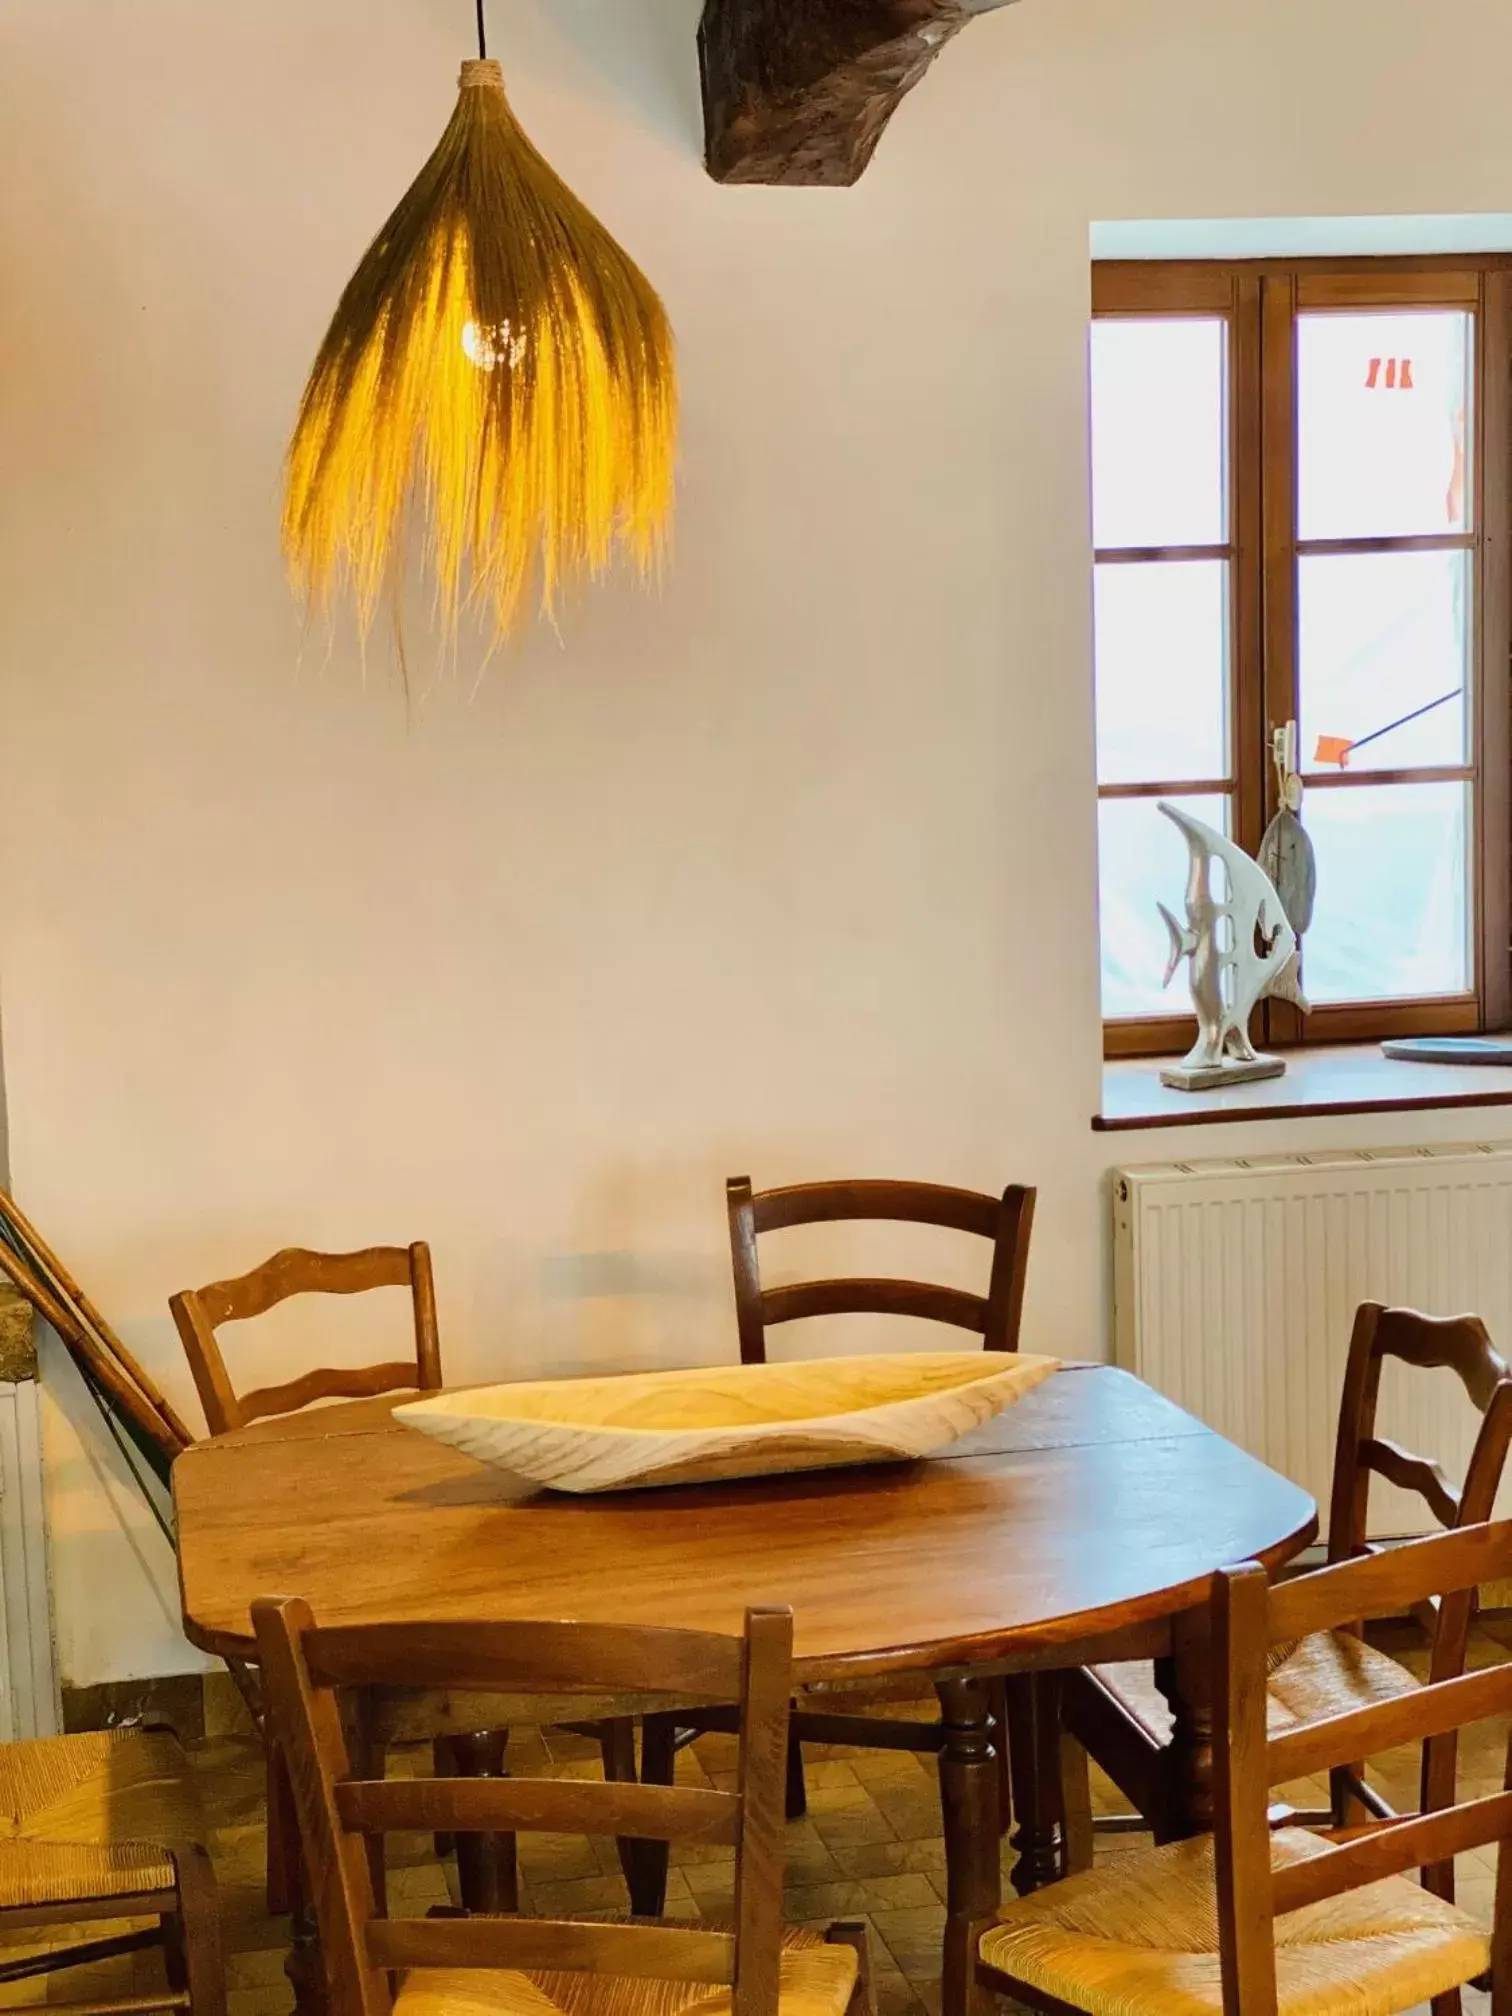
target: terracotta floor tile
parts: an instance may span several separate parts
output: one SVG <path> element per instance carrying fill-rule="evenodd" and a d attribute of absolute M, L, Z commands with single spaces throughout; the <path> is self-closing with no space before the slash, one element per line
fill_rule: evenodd
<path fill-rule="evenodd" d="M 784 1903 L 785 1915 L 794 1922 L 803 1923 L 858 1917 L 865 1909 L 864 1885 L 852 1879 L 812 1885 L 787 1885 Z"/>
<path fill-rule="evenodd" d="M 916 1985 L 938 1979 L 945 1917 L 943 1906 L 936 1905 L 917 1909 L 876 1911 L 870 1914 L 870 1923 L 900 1972 Z"/>

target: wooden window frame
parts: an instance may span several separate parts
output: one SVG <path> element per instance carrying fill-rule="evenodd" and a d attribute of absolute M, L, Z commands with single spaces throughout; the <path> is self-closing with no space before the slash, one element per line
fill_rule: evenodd
<path fill-rule="evenodd" d="M 1099 800 L 1222 791 L 1234 796 L 1234 838 L 1253 854 L 1278 804 L 1268 731 L 1297 714 L 1296 316 L 1316 310 L 1401 306 L 1467 308 L 1476 315 L 1475 422 L 1471 532 L 1447 542 L 1471 551 L 1475 579 L 1470 670 L 1471 761 L 1451 774 L 1471 784 L 1475 990 L 1466 995 L 1385 1003 L 1322 1005 L 1306 1017 L 1288 1003 L 1265 1002 L 1256 1013 L 1255 1039 L 1274 1047 L 1501 1028 L 1512 1018 L 1512 538 L 1512 256 L 1212 262 L 1106 262 L 1093 265 L 1093 317 L 1221 317 L 1229 323 L 1229 542 L 1209 548 L 1099 549 L 1097 564 L 1224 557 L 1230 561 L 1230 776 L 1099 787 Z M 1190 1014 L 1104 1022 L 1106 1056 L 1174 1055 L 1191 1047 L 1196 1025 Z M 1303 772 L 1308 788 L 1333 789 L 1398 781 L 1392 771 Z M 1347 550 L 1405 550 L 1425 545 L 1421 538 L 1343 541 Z"/>

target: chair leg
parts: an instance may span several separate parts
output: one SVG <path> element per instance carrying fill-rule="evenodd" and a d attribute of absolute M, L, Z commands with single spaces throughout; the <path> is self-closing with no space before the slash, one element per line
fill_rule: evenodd
<path fill-rule="evenodd" d="M 381 1780 L 386 1776 L 388 1749 L 386 1740 L 374 1736 L 360 1697 L 351 1697 L 350 1707 L 343 1708 L 350 1759 L 355 1775 L 373 1780 Z M 387 1914 L 386 1840 L 380 1832 L 368 1837 L 366 1846 L 377 1908 L 381 1915 Z"/>
<path fill-rule="evenodd" d="M 1351 1779 L 1363 1780 L 1365 1765 L 1361 1763 L 1355 1765 L 1336 1767 L 1330 1771 L 1330 1799 L 1333 1823 L 1337 1829 L 1365 1823 L 1374 1817 L 1360 1802 L 1352 1790 Z"/>
<path fill-rule="evenodd" d="M 1084 1747 L 1063 1730 L 1059 1738 L 1060 1796 L 1063 1854 L 1066 1875 L 1082 1873 L 1094 1865 L 1094 1827 L 1090 1791 L 1090 1761 Z"/>
<path fill-rule="evenodd" d="M 786 1817 L 790 1822 L 804 1817 L 807 1810 L 806 1787 L 801 1747 L 798 1740 L 790 1734 L 786 1759 Z"/>
<path fill-rule="evenodd" d="M 874 2016 L 874 2001 L 870 1949 L 866 1923 L 858 1921 L 832 1923 L 825 1932 L 825 1943 L 850 1946 L 858 1956 L 857 1976 L 846 2011 L 846 2016 Z"/>
<path fill-rule="evenodd" d="M 177 1915 L 163 1920 L 164 1954 L 171 1987 L 189 1992 L 191 2016 L 226 2016 L 226 1973 L 222 1950 L 217 1888 L 208 1852 L 196 1843 L 173 1849 L 179 1905 Z"/>
<path fill-rule="evenodd" d="M 288 1777 L 278 1747 L 269 1740 L 265 1749 L 267 1825 L 266 1868 L 266 1902 L 269 1915 L 275 1917 L 290 1915 L 295 1909 L 299 1894 L 298 1829 Z"/>
<path fill-rule="evenodd" d="M 434 1777 L 441 1778 L 457 1775 L 455 1762 L 450 1746 L 450 1736 L 438 1735 L 432 1739 L 432 1768 Z M 433 1836 L 433 1849 L 438 1860 L 444 1860 L 453 1853 L 456 1844 L 455 1837 L 447 1833 L 438 1833 Z"/>
<path fill-rule="evenodd" d="M 519 1911 L 516 1841 L 512 1834 L 459 1834 L 456 1843 L 459 1888 L 464 1908 L 473 1912 L 496 1915 Z M 508 1775 L 505 1760 L 509 1731 L 503 1730 L 451 1736 L 447 1739 L 459 1776 L 501 1778 Z"/>
<path fill-rule="evenodd" d="M 637 1916 L 659 1918 L 665 1909 L 670 1843 L 664 1840 L 640 1842 L 636 1886 L 632 1891 L 632 1909 Z M 674 1716 L 654 1713 L 643 1720 L 641 1743 L 641 1781 L 647 1784 L 669 1786 L 674 1782 L 677 1727 Z"/>
<path fill-rule="evenodd" d="M 615 1845 L 629 1894 L 632 1914 L 637 1917 L 659 1917 L 665 1898 L 665 1868 L 647 1867 L 646 1851 L 667 1845 L 621 1836 Z M 598 1730 L 605 1782 L 637 1783 L 634 1724 L 631 1718 L 614 1718 L 601 1724 Z"/>

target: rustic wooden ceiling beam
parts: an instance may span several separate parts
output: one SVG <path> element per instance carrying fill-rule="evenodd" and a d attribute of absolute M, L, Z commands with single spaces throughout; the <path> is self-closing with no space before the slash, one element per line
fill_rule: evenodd
<path fill-rule="evenodd" d="M 974 18 L 1012 0 L 706 0 L 699 34 L 708 170 L 717 182 L 846 187 L 860 178 L 901 99 L 917 84 L 942 48 Z"/>

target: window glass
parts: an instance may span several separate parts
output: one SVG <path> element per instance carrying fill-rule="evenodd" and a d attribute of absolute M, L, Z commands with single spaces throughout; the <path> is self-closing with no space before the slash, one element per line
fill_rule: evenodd
<path fill-rule="evenodd" d="M 1220 319 L 1152 319 L 1100 320 L 1093 324 L 1091 346 L 1094 543 L 1101 549 L 1227 543 L 1227 324 Z"/>
<path fill-rule="evenodd" d="M 1463 532 L 1470 526 L 1469 452 L 1474 319 L 1464 311 L 1426 311 L 1304 314 L 1297 328 L 1299 535 L 1303 541 Z"/>
<path fill-rule="evenodd" d="M 1208 780 L 1228 777 L 1229 562 L 1205 561 L 1100 564 L 1095 575 L 1097 736 L 1099 782 L 1106 783 Z"/>
<path fill-rule="evenodd" d="M 1318 887 L 1314 921 L 1304 941 L 1304 988 L 1312 1004 L 1401 1000 L 1465 993 L 1473 985 L 1470 934 L 1470 804 L 1467 784 L 1438 782 L 1313 790 L 1306 798 L 1305 821 L 1317 853 Z"/>
<path fill-rule="evenodd" d="M 1462 765 L 1467 759 L 1467 693 L 1473 625 L 1471 556 L 1464 550 L 1443 552 L 1392 551 L 1354 555 L 1305 556 L 1299 569 L 1301 753 L 1304 768 L 1393 769 Z"/>

